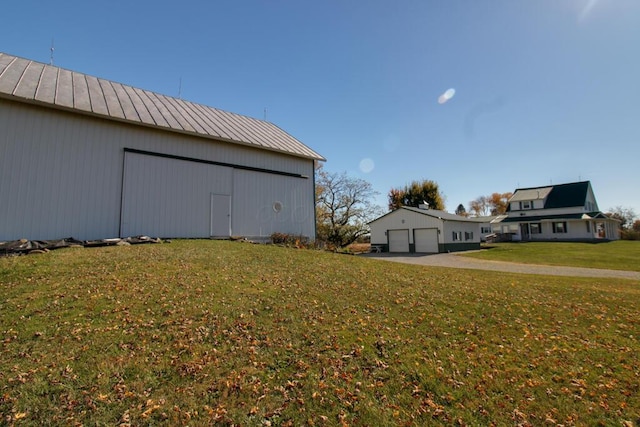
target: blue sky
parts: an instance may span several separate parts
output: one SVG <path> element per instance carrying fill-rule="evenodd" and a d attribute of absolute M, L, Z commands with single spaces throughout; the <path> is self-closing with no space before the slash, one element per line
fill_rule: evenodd
<path fill-rule="evenodd" d="M 50 1 L 20 0 L 3 5 L 3 23 L 0 27 L 0 51 L 48 63 L 53 39 L 54 65 L 257 118 L 265 118 L 281 127 L 327 158 L 325 169 L 365 179 L 380 193 L 376 202 L 385 207 L 388 189 L 426 178 L 438 182 L 449 212 L 481 195 L 512 191 L 516 188 L 591 180 L 601 211 L 620 206 L 633 208 L 640 216 L 640 2 L 636 0 L 413 0 L 309 1 L 301 0 L 145 1 Z M 455 89 L 455 95 L 442 104 L 437 101 L 449 89 Z"/>

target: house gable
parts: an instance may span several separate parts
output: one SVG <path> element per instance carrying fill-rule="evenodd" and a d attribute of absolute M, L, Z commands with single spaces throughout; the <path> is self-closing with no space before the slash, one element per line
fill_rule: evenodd
<path fill-rule="evenodd" d="M 509 201 L 507 212 L 540 209 L 556 209 L 577 208 L 581 211 L 597 211 L 598 207 L 589 181 L 570 183 L 551 186 L 517 189 Z"/>

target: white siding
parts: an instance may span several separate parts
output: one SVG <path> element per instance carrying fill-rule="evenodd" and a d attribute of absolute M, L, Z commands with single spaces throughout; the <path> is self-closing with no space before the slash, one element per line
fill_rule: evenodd
<path fill-rule="evenodd" d="M 540 224 L 541 233 L 529 233 L 529 241 L 541 240 L 545 241 L 554 240 L 577 240 L 594 239 L 598 238 L 596 231 L 596 223 L 604 223 L 605 227 L 611 222 L 596 219 L 592 220 L 567 220 L 560 219 L 552 221 L 548 220 L 529 223 L 529 227 L 531 230 L 531 224 Z M 522 231 L 522 223 L 509 223 L 513 226 L 516 233 L 513 237 L 514 240 L 523 240 Z M 562 233 L 553 233 L 553 223 L 562 223 L 566 224 L 566 232 Z M 606 238 L 611 239 L 615 239 L 615 232 L 610 235 L 607 235 Z M 589 228 L 586 227 L 589 222 Z"/>
<path fill-rule="evenodd" d="M 315 229 L 315 213 L 313 197 L 314 192 L 312 179 L 302 179 L 242 170 L 234 170 L 232 229 L 234 235 L 253 237 L 267 237 L 276 232 L 313 237 Z M 314 173 L 311 169 L 308 173 Z"/>
<path fill-rule="evenodd" d="M 269 200 L 293 198 L 296 203 L 304 204 L 311 213 L 296 217 L 298 221 L 294 228 L 312 237 L 314 228 L 313 203 L 313 161 L 226 142 L 220 142 L 75 114 L 0 99 L 0 219 L 0 240 L 26 239 L 52 239 L 70 237 L 81 239 L 93 239 L 119 236 L 122 187 L 125 148 L 140 150 L 303 175 L 309 178 L 276 176 L 272 179 L 270 174 L 256 172 L 260 177 L 257 185 L 241 185 L 232 189 L 242 201 L 238 206 L 243 207 L 266 191 L 266 182 L 276 186 L 269 189 Z M 248 215 L 242 213 L 234 222 L 234 233 L 251 228 Z M 295 186 L 294 197 L 288 194 Z M 152 173 L 170 173 L 166 170 Z"/>
<path fill-rule="evenodd" d="M 126 236 L 143 235 L 165 237 L 209 237 L 211 228 L 211 194 L 231 195 L 233 169 L 226 167 L 132 153 L 125 153 L 125 167 L 123 191 L 121 235 Z"/>
<path fill-rule="evenodd" d="M 476 243 L 480 242 L 480 227 L 478 223 L 474 222 L 452 221 L 445 221 L 444 224 L 443 238 L 441 238 L 445 244 L 458 243 Z M 453 232 L 457 232 L 461 233 L 461 240 L 453 240 Z M 473 236 L 467 235 L 468 238 L 465 237 L 465 233 L 473 233 Z"/>

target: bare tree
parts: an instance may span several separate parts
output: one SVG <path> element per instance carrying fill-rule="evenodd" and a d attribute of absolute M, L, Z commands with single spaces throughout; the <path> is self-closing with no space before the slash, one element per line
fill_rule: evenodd
<path fill-rule="evenodd" d="M 624 230 L 632 227 L 635 220 L 637 216 L 633 208 L 628 208 L 620 206 L 615 207 L 610 209 L 606 216 L 614 218 L 620 221 L 620 228 Z"/>
<path fill-rule="evenodd" d="M 500 193 L 495 192 L 488 196 L 481 196 L 470 202 L 469 203 L 470 211 L 476 216 L 499 215 L 503 214 L 506 212 L 508 205 L 508 201 L 512 196 L 512 192 Z"/>
<path fill-rule="evenodd" d="M 373 204 L 372 198 L 377 194 L 369 182 L 361 179 L 348 177 L 345 172 L 339 173 L 330 173 L 319 167 L 316 171 L 316 206 L 317 238 L 339 247 L 343 247 L 352 243 L 361 236 L 371 232 L 367 223 L 382 214 L 382 208 Z"/>
<path fill-rule="evenodd" d="M 470 211 L 476 216 L 487 216 L 489 212 L 489 208 L 490 208 L 488 200 L 486 196 L 480 196 L 474 200 L 469 203 Z"/>

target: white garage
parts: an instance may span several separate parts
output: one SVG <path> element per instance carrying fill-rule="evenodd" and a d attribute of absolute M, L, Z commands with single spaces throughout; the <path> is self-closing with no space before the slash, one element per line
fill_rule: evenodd
<path fill-rule="evenodd" d="M 219 237 L 242 236 L 254 239 L 267 239 L 275 232 L 315 238 L 314 162 L 324 158 L 274 124 L 22 58 L 0 53 L 0 219 L 0 241 L 21 239 L 44 240 L 72 237 L 81 240 L 144 235 L 159 237 Z"/>
<path fill-rule="evenodd" d="M 382 247 L 384 251 L 400 253 L 434 253 L 480 249 L 480 223 L 474 220 L 448 213 L 443 211 L 409 207 L 402 207 L 384 215 L 369 223 L 371 230 L 371 242 L 372 246 Z"/>

